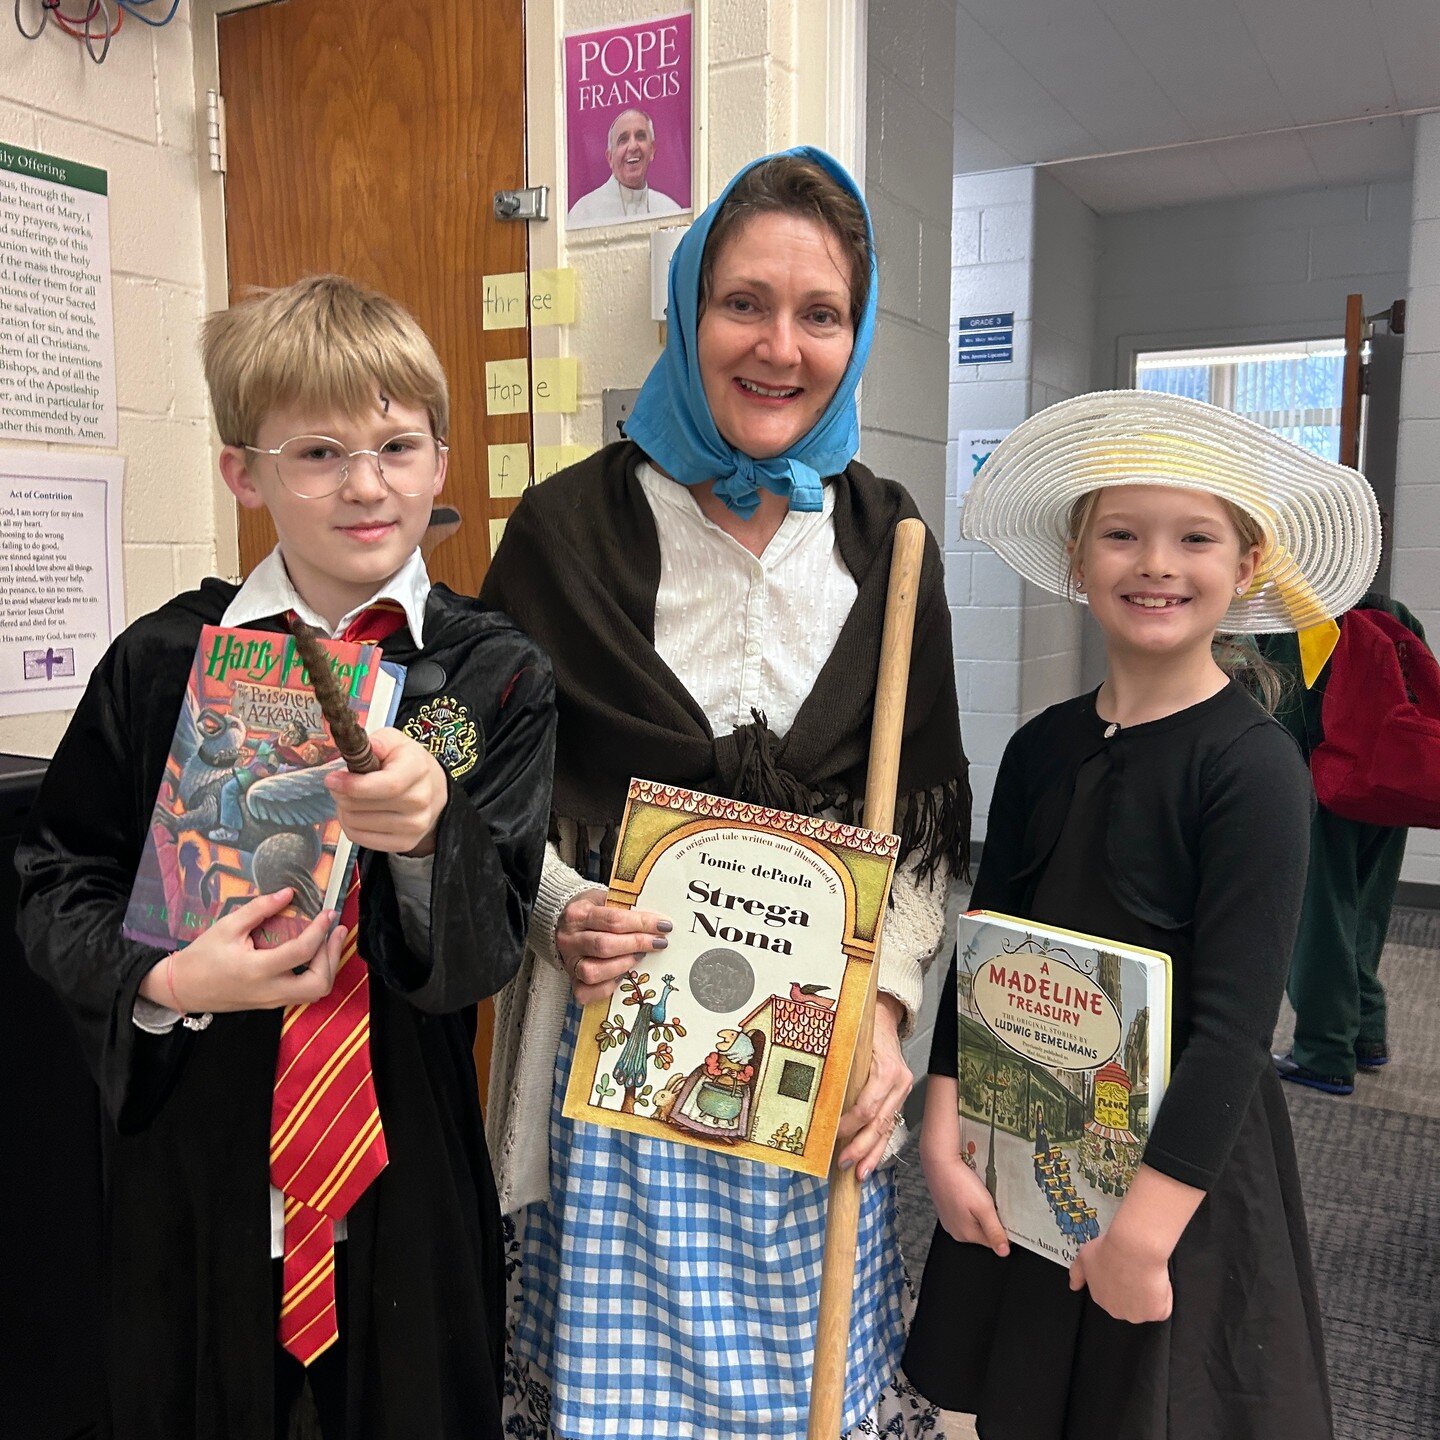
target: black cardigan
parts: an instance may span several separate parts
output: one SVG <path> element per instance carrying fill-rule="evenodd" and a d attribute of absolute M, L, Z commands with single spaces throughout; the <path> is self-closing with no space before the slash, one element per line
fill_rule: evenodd
<path fill-rule="evenodd" d="M 1292 737 L 1234 682 L 1209 700 L 1154 722 L 1123 729 L 1107 742 L 1092 693 L 1050 708 L 1019 730 L 1008 745 L 998 773 L 972 906 L 1024 917 L 1066 819 L 1079 766 L 1105 751 L 1111 765 L 1099 801 L 1109 809 L 1103 856 L 1096 856 L 1097 879 L 1107 885 L 1133 928 L 1112 938 L 1165 950 L 1174 960 L 1171 1079 L 1145 1151 L 1145 1162 L 1184 1183 L 1209 1190 L 1222 1168 L 1265 1067 L 1298 921 L 1308 862 L 1308 827 L 1314 799 L 1309 777 Z M 953 959 L 934 1034 L 930 1072 L 956 1074 L 956 973 Z"/>

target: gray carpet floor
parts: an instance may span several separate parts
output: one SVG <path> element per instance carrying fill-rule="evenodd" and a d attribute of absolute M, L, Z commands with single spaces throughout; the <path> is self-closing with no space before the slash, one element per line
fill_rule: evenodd
<path fill-rule="evenodd" d="M 1299 1087 L 1285 1087 L 1302 1175 L 1327 1343 L 1337 1440 L 1436 1440 L 1440 1435 L 1440 989 L 1440 916 L 1432 912 L 1396 910 L 1380 972 L 1388 994 L 1391 1066 L 1360 1077 L 1353 1097 L 1330 1097 Z M 899 1181 L 902 1244 L 912 1273 L 918 1280 L 935 1220 L 913 1145 L 902 1158 Z M 1286 1013 L 1277 1031 L 1276 1049 L 1287 1047 L 1294 1016 Z"/>

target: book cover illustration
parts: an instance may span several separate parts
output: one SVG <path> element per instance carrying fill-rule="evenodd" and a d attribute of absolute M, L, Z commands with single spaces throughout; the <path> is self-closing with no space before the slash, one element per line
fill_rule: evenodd
<path fill-rule="evenodd" d="M 612 998 L 594 1002 L 584 1010 L 564 1106 L 565 1115 L 822 1176 L 828 1172 L 871 966 L 875 962 L 899 838 L 828 820 L 808 817 L 646 781 L 632 780 L 617 846 L 609 894 L 610 904 L 659 911 L 675 922 L 669 945 L 626 974 Z"/>
<path fill-rule="evenodd" d="M 984 1180 L 1012 1241 L 1065 1265 L 1108 1224 L 1135 1175 L 1169 1075 L 1169 959 L 1156 952 L 983 911 L 962 914 L 958 927 L 958 1094 L 962 1156 Z"/>
<path fill-rule="evenodd" d="M 323 908 L 340 908 L 352 851 L 324 782 L 327 775 L 343 767 L 290 636 L 281 633 L 205 626 L 198 644 L 122 931 L 127 937 L 173 951 L 195 939 L 221 916 L 255 896 L 293 885 L 296 900 L 257 934 L 259 942 L 273 946 L 295 936 Z M 325 640 L 333 669 L 362 725 L 371 730 L 389 722 L 397 708 L 404 671 L 381 663 L 379 647 Z"/>

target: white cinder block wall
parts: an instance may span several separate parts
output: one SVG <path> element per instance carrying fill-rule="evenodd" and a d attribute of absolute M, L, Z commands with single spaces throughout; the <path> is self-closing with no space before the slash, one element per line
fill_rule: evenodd
<path fill-rule="evenodd" d="M 199 169 L 193 55 L 188 7 L 163 29 L 131 23 L 114 40 L 104 66 L 93 65 L 81 45 L 51 25 L 37 41 L 26 44 L 12 29 L 0 51 L 0 139 L 108 171 L 120 454 L 127 459 L 123 524 L 126 610 L 132 620 L 215 570 L 215 493 L 205 393 L 195 346 L 205 305 L 200 235 Z M 61 736 L 67 713 L 0 718 L 0 751 L 49 755 Z"/>
<path fill-rule="evenodd" d="M 1134 349 L 1316 338 L 1342 334 L 1347 293 L 1362 292 L 1371 314 L 1406 294 L 1411 221 L 1411 183 L 1399 180 L 1303 191 L 1106 216 L 1100 220 L 1100 273 L 1094 374 L 1097 387 L 1131 384 L 1130 360 Z"/>
<path fill-rule="evenodd" d="M 875 229 L 880 281 L 876 334 L 861 397 L 862 441 L 860 458 L 876 472 L 904 483 L 938 541 L 945 535 L 948 347 L 955 78 L 955 10 L 943 0 L 868 0 L 865 189 Z M 904 1049 L 912 1069 L 922 1075 L 927 1066 L 934 1015 L 949 950 L 943 943 L 928 977 L 925 1003 Z"/>
<path fill-rule="evenodd" d="M 955 10 L 941 0 L 869 0 L 865 191 L 872 211 L 881 277 L 876 335 L 862 395 L 862 458 L 875 472 L 903 482 L 938 539 L 944 532 L 951 215 L 951 156 L 954 132 L 955 70 Z"/>
<path fill-rule="evenodd" d="M 950 417 L 951 437 L 966 429 L 1012 428 L 1036 411 L 1089 390 L 1096 312 L 1098 221 L 1094 213 L 1046 172 L 1026 168 L 954 178 Z M 1006 743 L 1020 723 L 1079 689 L 1080 607 L 1021 582 L 992 552 L 959 537 L 959 441 L 952 438 L 947 476 L 946 558 L 958 687 L 976 794 L 977 836 L 983 836 L 995 770 Z M 961 316 L 1006 312 L 1015 313 L 1014 359 L 1008 363 L 962 366 L 954 363 L 955 323 Z"/>
<path fill-rule="evenodd" d="M 1432 648 L 1440 644 L 1440 295 L 1440 112 L 1418 116 L 1415 131 L 1407 318 L 1394 521 L 1393 590 L 1395 597 L 1412 608 L 1426 629 Z M 1410 833 L 1402 880 L 1440 885 L 1440 831 L 1415 830 Z"/>

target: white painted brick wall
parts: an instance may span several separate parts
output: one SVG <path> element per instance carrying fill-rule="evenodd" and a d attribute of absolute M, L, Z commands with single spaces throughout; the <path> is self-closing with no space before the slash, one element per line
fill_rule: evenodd
<path fill-rule="evenodd" d="M 862 460 L 876 471 L 904 483 L 936 536 L 943 535 L 946 483 L 949 286 L 951 262 L 951 164 L 954 100 L 954 10 L 940 0 L 870 0 L 868 11 L 868 87 L 866 111 L 866 190 L 874 218 L 880 281 L 876 336 L 862 395 Z"/>
<path fill-rule="evenodd" d="M 28 45 L 11 30 L 0 50 L 0 139 L 105 169 L 108 173 L 113 303 L 120 452 L 127 461 L 123 528 L 126 610 L 132 620 L 215 570 L 215 481 L 200 362 L 195 347 L 204 294 L 200 234 L 200 180 L 192 34 L 185 6 L 170 25 L 157 29 L 131 22 L 115 39 L 103 68 L 90 63 L 81 46 L 52 27 Z M 0 718 L 0 750 L 49 755 L 58 741 L 68 714 Z"/>
<path fill-rule="evenodd" d="M 1426 629 L 1432 646 L 1440 644 L 1440 460 L 1440 265 L 1440 113 L 1418 116 L 1415 129 L 1406 346 L 1402 380 L 1400 435 L 1397 463 L 1392 576 L 1395 597 L 1412 608 Z M 1440 885 L 1440 832 L 1416 829 L 1410 833 L 1402 880 Z"/>
<path fill-rule="evenodd" d="M 1099 221 L 1100 262 L 1093 377 L 1097 388 L 1130 384 L 1129 349 L 1317 337 L 1341 333 L 1346 293 L 1362 291 L 1369 310 L 1378 310 L 1406 293 L 1411 232 L 1410 183 L 1387 181 L 1106 216 Z"/>

